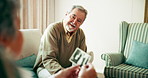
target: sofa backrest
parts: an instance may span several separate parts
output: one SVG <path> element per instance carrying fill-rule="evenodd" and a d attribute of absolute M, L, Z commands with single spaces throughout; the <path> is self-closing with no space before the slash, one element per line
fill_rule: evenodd
<path fill-rule="evenodd" d="M 124 21 L 124 23 L 123 21 L 120 27 L 120 52 L 124 53 L 125 58 L 127 58 L 129 55 L 132 44 L 132 43 L 134 40 L 145 43 L 148 43 L 148 23 L 128 23 Z"/>
<path fill-rule="evenodd" d="M 23 42 L 24 41 L 23 43 L 22 52 L 20 56 L 20 58 L 19 56 L 17 60 L 27 57 L 33 54 L 37 55 L 39 47 L 40 41 L 42 35 L 39 29 L 22 29 L 19 31 L 21 31 L 23 35 L 23 40 L 24 38 Z"/>

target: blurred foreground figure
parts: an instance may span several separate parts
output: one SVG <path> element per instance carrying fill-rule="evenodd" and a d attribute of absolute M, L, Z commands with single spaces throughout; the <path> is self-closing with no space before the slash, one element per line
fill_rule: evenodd
<path fill-rule="evenodd" d="M 21 25 L 20 24 L 20 20 L 17 16 L 17 12 L 20 8 L 19 7 L 19 0 L 0 0 L 0 78 L 32 78 L 32 76 L 30 72 L 20 67 L 17 67 L 15 64 L 15 57 L 19 56 L 19 55 L 21 52 L 23 42 L 23 38 L 21 33 L 22 32 L 18 31 L 17 26 Z M 75 66 L 63 70 L 56 74 L 51 76 L 51 78 L 72 78 L 72 73 L 77 72 L 78 69 L 80 69 L 79 66 Z M 82 76 L 86 74 L 84 74 L 82 73 Z M 80 75 L 81 77 L 81 74 L 79 74 Z M 49 76 L 48 78 L 50 78 Z"/>

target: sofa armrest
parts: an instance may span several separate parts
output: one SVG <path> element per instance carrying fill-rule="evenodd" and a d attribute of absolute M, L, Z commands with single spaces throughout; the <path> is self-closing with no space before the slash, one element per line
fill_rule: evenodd
<path fill-rule="evenodd" d="M 121 64 L 123 61 L 124 55 L 121 53 L 106 53 L 101 55 L 101 59 L 105 60 L 106 62 L 106 66 L 115 66 Z"/>

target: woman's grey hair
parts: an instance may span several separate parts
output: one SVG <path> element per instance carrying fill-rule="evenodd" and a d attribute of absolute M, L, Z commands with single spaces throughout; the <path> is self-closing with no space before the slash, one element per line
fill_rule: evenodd
<path fill-rule="evenodd" d="M 8 38 L 13 38 L 15 35 L 16 31 L 16 27 L 14 23 L 15 15 L 17 14 L 15 14 L 18 8 L 19 8 L 19 4 L 18 0 L 0 0 L 0 37 L 6 40 L 10 39 Z"/>
<path fill-rule="evenodd" d="M 85 19 L 86 17 L 88 13 L 88 12 L 85 8 L 80 5 L 73 5 L 69 12 L 73 11 L 75 8 L 76 8 L 82 12 L 85 13 Z"/>

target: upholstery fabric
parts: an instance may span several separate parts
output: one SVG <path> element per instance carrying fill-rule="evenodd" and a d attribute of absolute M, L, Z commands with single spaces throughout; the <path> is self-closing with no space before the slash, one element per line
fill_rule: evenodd
<path fill-rule="evenodd" d="M 128 34 L 127 32 L 127 37 L 125 46 L 124 51 L 125 58 L 127 58 L 129 55 L 133 40 L 134 40 L 144 43 L 148 43 L 148 23 L 130 23 L 128 27 L 128 32 L 127 30 Z"/>
<path fill-rule="evenodd" d="M 123 57 L 124 57 L 122 53 L 105 53 L 107 54 L 103 54 L 102 53 L 101 58 L 106 61 L 106 66 L 113 66 L 121 64 L 123 61 Z"/>
<path fill-rule="evenodd" d="M 127 33 L 129 24 L 126 22 L 124 21 L 120 24 L 119 29 L 119 41 L 120 39 L 119 44 L 119 53 L 120 51 L 123 55 L 124 50 L 127 37 L 127 35 L 128 31 Z"/>
<path fill-rule="evenodd" d="M 105 78 L 148 78 L 148 69 L 136 67 L 131 65 L 124 64 L 124 63 L 129 56 L 131 47 L 132 47 L 132 43 L 134 40 L 144 43 L 148 43 L 148 23 L 127 23 L 126 21 L 122 21 L 120 25 L 119 40 L 119 51 L 115 53 L 105 53 L 101 55 L 101 58 L 106 61 L 106 66 L 104 70 L 105 70 L 104 72 Z"/>
<path fill-rule="evenodd" d="M 105 67 L 105 73 L 104 73 L 107 77 L 112 78 L 148 78 L 148 69 L 145 69 L 133 66 L 124 64 L 121 64 L 117 66 L 109 66 Z"/>

